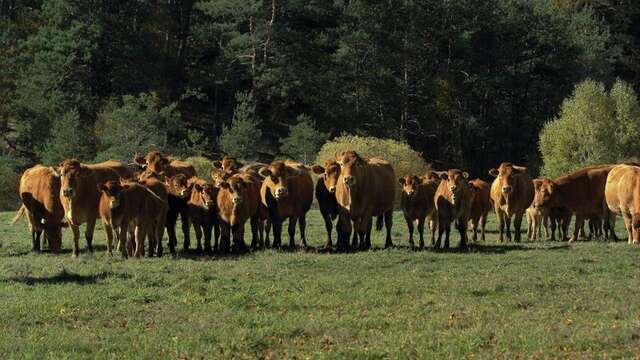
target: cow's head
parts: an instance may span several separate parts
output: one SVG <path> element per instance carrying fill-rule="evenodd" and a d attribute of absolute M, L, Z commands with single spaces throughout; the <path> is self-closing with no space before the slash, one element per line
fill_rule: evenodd
<path fill-rule="evenodd" d="M 402 193 L 407 196 L 410 197 L 414 196 L 417 193 L 419 185 L 422 183 L 422 179 L 417 176 L 413 175 L 409 175 L 399 178 L 398 181 L 402 188 Z"/>
<path fill-rule="evenodd" d="M 222 182 L 223 182 L 229 179 L 232 175 L 232 174 L 221 169 L 215 168 L 217 169 L 212 170 L 211 174 L 210 174 L 212 179 L 213 185 L 218 188 L 220 188 Z"/>
<path fill-rule="evenodd" d="M 213 162 L 214 167 L 223 171 L 233 173 L 237 173 L 244 165 L 242 162 L 238 161 L 236 157 L 225 155 L 221 160 Z"/>
<path fill-rule="evenodd" d="M 534 196 L 533 205 L 538 208 L 543 208 L 550 209 L 557 206 L 558 200 L 559 195 L 556 188 L 557 186 L 552 179 L 542 179 L 534 181 L 534 186 L 535 192 Z"/>
<path fill-rule="evenodd" d="M 145 157 L 144 157 L 138 153 L 137 152 L 134 156 L 133 160 L 135 165 L 137 165 L 139 169 L 144 171 L 146 169 L 147 165 Z"/>
<path fill-rule="evenodd" d="M 185 174 L 178 174 L 174 176 L 166 178 L 166 183 L 168 192 L 175 196 L 183 199 L 187 199 L 191 196 L 191 192 L 193 184 L 189 182 Z"/>
<path fill-rule="evenodd" d="M 325 161 L 324 167 L 319 165 L 315 165 L 312 167 L 312 171 L 320 176 L 327 190 L 331 193 L 335 193 L 336 188 L 338 181 L 341 172 L 339 164 L 334 160 L 330 160 Z"/>
<path fill-rule="evenodd" d="M 103 194 L 102 196 L 106 197 L 109 203 L 110 208 L 113 209 L 118 208 L 122 204 L 121 195 L 125 189 L 129 189 L 130 185 L 119 181 L 115 181 L 111 180 L 103 184 L 98 185 L 98 190 Z"/>
<path fill-rule="evenodd" d="M 73 159 L 71 160 L 65 160 L 61 163 L 52 171 L 55 175 L 60 177 L 61 185 L 61 193 L 65 198 L 70 199 L 74 198 L 77 194 L 79 190 L 79 185 L 83 179 L 93 174 L 92 170 L 82 165 L 79 161 Z"/>
<path fill-rule="evenodd" d="M 461 199 L 464 189 L 468 187 L 468 178 L 469 176 L 467 172 L 464 172 L 458 169 L 451 169 L 445 172 L 440 172 L 439 175 L 442 181 L 445 181 L 447 188 L 450 193 L 450 199 L 452 204 L 456 205 L 459 200 Z"/>
<path fill-rule="evenodd" d="M 504 196 L 510 196 L 513 192 L 515 185 L 516 181 L 515 175 L 527 172 L 527 167 L 518 166 L 505 162 L 500 165 L 498 169 L 492 168 L 489 172 L 490 175 L 497 178 L 499 182 L 500 186 L 500 190 Z"/>
<path fill-rule="evenodd" d="M 267 187 L 274 198 L 277 200 L 285 198 L 289 192 L 288 185 L 289 187 L 289 180 L 300 175 L 299 171 L 288 166 L 286 166 L 285 162 L 278 160 L 279 161 L 274 161 L 269 165 L 260 169 L 259 172 L 260 176 L 264 177 L 263 186 Z"/>
<path fill-rule="evenodd" d="M 243 180 L 241 176 L 231 176 L 230 178 L 220 184 L 221 191 L 225 191 L 229 193 L 230 198 L 234 208 L 242 205 L 247 197 L 246 192 L 249 184 Z"/>
<path fill-rule="evenodd" d="M 346 151 L 336 156 L 336 161 L 340 166 L 341 175 L 340 176 L 341 180 L 347 187 L 352 188 L 357 186 L 358 179 L 362 179 L 365 175 L 367 161 L 354 151 Z"/>
<path fill-rule="evenodd" d="M 198 181 L 199 182 L 193 182 L 193 190 L 197 196 L 196 199 L 196 203 L 205 209 L 210 210 L 215 207 L 216 198 L 217 194 L 217 190 L 212 184 Z"/>

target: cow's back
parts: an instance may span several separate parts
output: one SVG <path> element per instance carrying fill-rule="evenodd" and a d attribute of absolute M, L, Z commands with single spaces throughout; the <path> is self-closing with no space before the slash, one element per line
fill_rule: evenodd
<path fill-rule="evenodd" d="M 601 215 L 605 201 L 605 188 L 609 172 L 613 169 L 615 165 L 600 165 L 579 170 L 569 175 L 559 177 L 553 180 L 561 190 L 563 202 L 558 206 L 567 206 L 574 212 L 586 215 Z"/>
<path fill-rule="evenodd" d="M 474 196 L 471 207 L 471 218 L 477 219 L 484 214 L 490 211 L 492 206 L 491 201 L 491 186 L 486 182 L 480 179 L 475 179 L 468 182 L 477 189 Z"/>
<path fill-rule="evenodd" d="M 197 175 L 195 168 L 190 164 L 184 161 L 178 160 L 172 160 L 170 163 L 170 167 L 173 168 L 174 172 L 173 174 L 167 174 L 170 176 L 174 176 L 177 174 L 184 174 L 188 179 L 194 177 L 198 176 Z"/>
<path fill-rule="evenodd" d="M 19 193 L 23 203 L 29 212 L 35 216 L 37 221 L 43 221 L 47 224 L 61 224 L 64 217 L 64 210 L 59 196 L 60 190 L 60 179 L 54 173 L 51 168 L 38 165 L 26 170 L 23 174 L 20 181 Z"/>
<path fill-rule="evenodd" d="M 628 216 L 632 215 L 640 210 L 640 167 L 625 165 L 620 165 L 613 168 L 609 174 L 606 185 L 606 194 L 607 204 L 610 210 L 618 214 L 622 213 Z"/>
<path fill-rule="evenodd" d="M 313 198 L 313 182 L 309 172 L 305 167 L 304 169 L 300 169 L 298 176 L 294 177 L 291 181 L 294 190 L 293 193 L 296 196 L 289 199 L 294 202 L 299 203 L 295 207 L 295 215 L 299 216 L 304 214 L 310 209 Z"/>
<path fill-rule="evenodd" d="M 118 175 L 120 177 L 124 179 L 130 179 L 134 177 L 134 171 L 126 164 L 122 162 L 114 160 L 109 160 L 104 162 L 95 164 L 90 164 L 86 166 L 99 171 L 105 168 L 109 168 L 115 171 Z"/>

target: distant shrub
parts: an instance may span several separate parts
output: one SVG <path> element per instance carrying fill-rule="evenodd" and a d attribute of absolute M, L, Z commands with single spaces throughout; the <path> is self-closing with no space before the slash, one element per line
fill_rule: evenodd
<path fill-rule="evenodd" d="M 363 137 L 351 135 L 343 135 L 325 143 L 321 148 L 316 158 L 316 164 L 323 165 L 325 160 L 333 158 L 336 153 L 348 150 L 353 150 L 362 156 L 379 158 L 388 161 L 394 169 L 397 177 L 413 174 L 422 175 L 431 167 L 426 163 L 420 153 L 414 150 L 406 143 L 390 139 L 382 139 L 374 137 Z"/>
<path fill-rule="evenodd" d="M 211 160 L 207 159 L 208 158 L 197 156 L 193 156 L 195 157 L 190 157 L 185 159 L 186 162 L 192 165 L 195 169 L 198 177 L 203 179 L 210 180 L 211 176 L 210 177 L 211 172 L 214 168 Z"/>
<path fill-rule="evenodd" d="M 280 140 L 282 145 L 280 149 L 281 153 L 288 158 L 306 163 L 314 161 L 317 153 L 321 146 L 327 139 L 329 134 L 321 132 L 317 129 L 313 120 L 307 114 L 303 114 L 297 117 L 297 124 L 290 127 L 290 132 L 288 136 Z"/>
<path fill-rule="evenodd" d="M 251 93 L 239 93 L 235 95 L 237 104 L 235 107 L 231 125 L 225 128 L 220 138 L 220 147 L 225 153 L 247 159 L 255 160 L 258 156 L 259 151 L 262 147 L 262 133 L 260 129 L 261 120 L 255 114 L 256 103 Z"/>
<path fill-rule="evenodd" d="M 92 128 L 83 123 L 77 111 L 73 110 L 66 113 L 57 121 L 54 124 L 51 132 L 51 136 L 41 153 L 43 163 L 49 165 L 57 164 L 65 159 L 72 158 L 85 161 L 93 159 L 93 133 Z"/>
<path fill-rule="evenodd" d="M 18 193 L 19 187 L 20 175 L 15 172 L 9 160 L 1 156 L 0 157 L 0 211 L 16 210 L 19 204 L 19 198 Z"/>

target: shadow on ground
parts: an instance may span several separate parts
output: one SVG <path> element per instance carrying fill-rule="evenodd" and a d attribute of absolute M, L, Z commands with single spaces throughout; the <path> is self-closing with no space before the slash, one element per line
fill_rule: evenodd
<path fill-rule="evenodd" d="M 108 278 L 112 278 L 127 279 L 131 277 L 130 275 L 110 272 L 101 272 L 96 274 L 84 275 L 67 272 L 64 268 L 58 274 L 48 277 L 21 276 L 8 278 L 1 281 L 6 282 L 16 282 L 31 286 L 45 284 L 52 285 L 73 283 L 74 284 L 84 285 L 93 284 Z"/>

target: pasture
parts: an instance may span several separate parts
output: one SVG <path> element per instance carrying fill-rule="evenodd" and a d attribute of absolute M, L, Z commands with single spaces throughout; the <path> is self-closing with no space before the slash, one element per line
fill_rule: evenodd
<path fill-rule="evenodd" d="M 488 242 L 472 244 L 469 253 L 407 250 L 406 226 L 400 212 L 395 213 L 393 232 L 396 249 L 343 254 L 329 254 L 312 251 L 283 252 L 270 250 L 238 256 L 215 258 L 189 256 L 121 260 L 119 255 L 109 258 L 104 251 L 104 234 L 99 226 L 94 243 L 99 251 L 72 259 L 70 231 L 64 230 L 64 254 L 30 254 L 31 241 L 24 221 L 15 226 L 7 225 L 13 213 L 0 213 L 0 332 L 0 354 L 7 358 L 371 358 L 640 358 L 640 247 L 628 245 L 619 220 L 616 233 L 625 240 L 615 243 L 599 241 L 573 243 L 557 242 L 496 244 L 495 216 L 490 214 Z M 317 209 L 310 212 L 307 224 L 310 244 L 318 248 L 324 244 L 325 231 Z M 374 247 L 384 244 L 383 232 L 373 234 Z M 452 232 L 454 249 L 459 235 Z M 82 236 L 81 248 L 87 247 Z"/>

